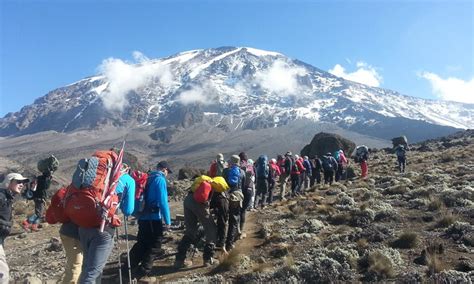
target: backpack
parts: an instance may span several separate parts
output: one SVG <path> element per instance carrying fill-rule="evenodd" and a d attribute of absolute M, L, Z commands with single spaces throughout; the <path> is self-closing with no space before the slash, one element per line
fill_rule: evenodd
<path fill-rule="evenodd" d="M 145 207 L 144 197 L 146 189 L 148 174 L 137 170 L 133 171 L 132 170 L 131 176 L 135 181 L 135 206 L 134 213 L 132 213 L 136 216 L 143 212 Z"/>
<path fill-rule="evenodd" d="M 291 157 L 287 157 L 285 160 L 284 168 L 286 173 L 289 174 L 290 174 L 292 169 L 294 169 L 296 163 L 295 162 Z"/>
<path fill-rule="evenodd" d="M 81 159 L 78 163 L 76 170 L 73 175 L 73 182 L 69 188 L 65 204 L 65 210 L 67 215 L 73 223 L 81 227 L 90 228 L 97 227 L 101 225 L 103 219 L 102 212 L 106 204 L 110 204 L 105 217 L 111 225 L 116 227 L 120 225 L 120 219 L 115 214 L 117 208 L 119 204 L 119 199 L 117 194 L 112 194 L 103 200 L 105 192 L 108 188 L 113 166 L 117 162 L 118 156 L 114 151 L 96 151 L 91 158 Z"/>
<path fill-rule="evenodd" d="M 240 181 L 240 168 L 236 166 L 234 166 L 230 168 L 227 175 L 227 181 L 229 186 L 232 187 L 238 186 L 238 185 Z"/>
<path fill-rule="evenodd" d="M 255 176 L 255 173 L 253 164 L 251 164 L 245 161 L 246 162 L 241 163 L 241 168 L 244 170 L 245 174 L 245 185 L 244 183 L 245 188 L 253 188 L 253 184 Z"/>
<path fill-rule="evenodd" d="M 404 147 L 399 147 L 401 146 L 397 147 L 396 153 L 397 157 L 404 158 L 406 154 L 406 151 Z"/>
<path fill-rule="evenodd" d="M 203 203 L 207 202 L 210 198 L 212 192 L 212 188 L 210 183 L 207 181 L 202 181 L 201 183 L 193 193 L 193 197 L 195 201 L 199 203 Z"/>
<path fill-rule="evenodd" d="M 215 161 L 213 161 L 210 167 L 209 171 L 209 175 L 210 177 L 214 177 L 217 176 L 217 162 Z"/>
<path fill-rule="evenodd" d="M 45 216 L 47 223 L 52 224 L 60 223 L 64 223 L 71 222 L 65 211 L 65 205 L 66 197 L 68 190 L 66 187 L 62 187 L 52 196 L 50 204 L 46 211 Z"/>
<path fill-rule="evenodd" d="M 257 162 L 257 166 L 256 171 L 257 178 L 261 179 L 264 178 L 264 179 L 268 178 L 269 174 L 269 170 L 268 159 L 266 155 L 262 155 L 258 158 Z"/>
<path fill-rule="evenodd" d="M 333 170 L 333 164 L 330 157 L 326 156 L 323 156 L 322 159 L 322 166 L 324 171 L 329 171 Z"/>
<path fill-rule="evenodd" d="M 337 151 L 335 151 L 333 156 L 338 163 L 340 158 L 340 153 L 338 149 Z"/>
<path fill-rule="evenodd" d="M 42 173 L 49 173 L 53 172 L 57 170 L 59 166 L 59 162 L 57 158 L 53 155 L 50 155 L 49 157 L 38 161 L 37 166 L 38 170 Z"/>

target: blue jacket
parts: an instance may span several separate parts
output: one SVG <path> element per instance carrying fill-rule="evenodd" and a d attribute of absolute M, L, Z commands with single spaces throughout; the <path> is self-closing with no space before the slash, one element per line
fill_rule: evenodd
<path fill-rule="evenodd" d="M 115 190 L 120 197 L 120 208 L 125 216 L 129 216 L 133 213 L 135 204 L 135 180 L 128 174 L 123 174 L 119 179 L 118 183 Z"/>
<path fill-rule="evenodd" d="M 167 225 L 171 224 L 169 207 L 168 200 L 167 184 L 165 176 L 163 172 L 159 171 L 154 171 L 148 176 L 147 187 L 145 197 L 145 211 L 139 218 L 139 220 L 164 220 Z"/>

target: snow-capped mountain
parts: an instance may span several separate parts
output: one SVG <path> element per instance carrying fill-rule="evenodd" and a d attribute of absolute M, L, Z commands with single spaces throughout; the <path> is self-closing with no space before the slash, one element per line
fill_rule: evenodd
<path fill-rule="evenodd" d="M 159 127 L 173 125 L 185 126 L 202 121 L 212 121 L 214 126 L 231 125 L 231 129 L 252 129 L 276 127 L 301 118 L 316 122 L 333 123 L 343 128 L 382 138 L 388 138 L 402 134 L 412 136 L 415 141 L 454 132 L 456 128 L 474 128 L 474 105 L 442 101 L 427 100 L 402 95 L 394 91 L 368 86 L 343 79 L 298 60 L 289 58 L 279 53 L 244 47 L 220 47 L 222 48 L 189 51 L 161 59 L 144 61 L 134 66 L 137 76 L 144 76 L 137 82 L 137 77 L 127 86 L 126 78 L 114 77 L 107 73 L 87 78 L 67 86 L 56 89 L 15 113 L 10 113 L 0 120 L 0 136 L 19 135 L 50 130 L 68 132 L 79 129 L 95 128 L 105 125 L 134 127 L 143 126 Z"/>

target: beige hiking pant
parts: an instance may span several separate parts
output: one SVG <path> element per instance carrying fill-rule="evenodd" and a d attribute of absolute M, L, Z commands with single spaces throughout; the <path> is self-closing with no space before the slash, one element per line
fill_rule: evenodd
<path fill-rule="evenodd" d="M 81 247 L 79 240 L 62 234 L 60 236 L 65 252 L 67 261 L 63 278 L 62 279 L 62 283 L 66 284 L 73 283 L 78 283 L 81 272 L 81 269 L 83 261 L 83 255 Z"/>
<path fill-rule="evenodd" d="M 0 284 L 8 284 L 9 282 L 9 268 L 6 260 L 6 256 L 4 251 L 3 244 L 0 244 Z"/>

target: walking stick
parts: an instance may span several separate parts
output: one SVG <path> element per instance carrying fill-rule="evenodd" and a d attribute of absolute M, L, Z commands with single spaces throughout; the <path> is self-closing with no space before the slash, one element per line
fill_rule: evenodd
<path fill-rule="evenodd" d="M 127 257 L 128 268 L 129 282 L 130 284 L 132 283 L 131 272 L 130 255 L 128 233 L 128 217 L 124 215 L 124 226 L 126 239 Z"/>
<path fill-rule="evenodd" d="M 122 271 L 121 258 L 120 249 L 119 240 L 119 236 L 118 227 L 116 230 L 117 245 L 119 254 L 118 252 L 118 256 L 119 272 L 119 283 L 122 284 Z"/>

